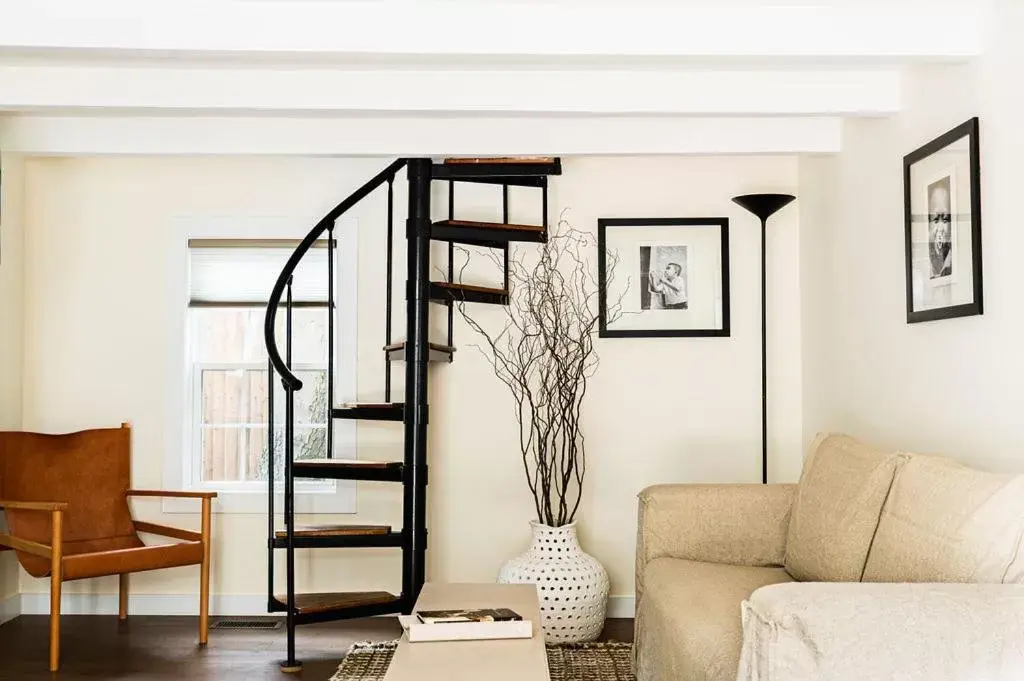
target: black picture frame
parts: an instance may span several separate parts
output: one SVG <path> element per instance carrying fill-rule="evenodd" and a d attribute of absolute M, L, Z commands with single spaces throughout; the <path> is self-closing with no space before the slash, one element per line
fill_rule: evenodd
<path fill-rule="evenodd" d="M 903 157 L 905 251 L 907 324 L 978 315 L 983 314 L 982 223 L 981 206 L 979 132 L 979 119 L 975 116 Z M 915 273 L 913 253 L 914 218 L 929 222 L 925 230 L 930 230 L 930 215 L 927 204 L 923 217 L 915 212 L 914 195 L 922 187 L 912 185 L 912 171 L 915 166 L 964 138 L 968 139 L 967 179 L 965 177 L 970 193 L 970 233 L 971 301 L 923 309 L 915 309 Z M 962 213 L 949 206 L 951 228 L 959 223 Z M 931 278 L 939 278 L 943 271 L 935 272 L 933 267 Z M 950 239 L 951 244 L 959 239 L 958 234 L 951 234 Z M 927 247 L 932 247 L 929 240 Z M 958 263 L 964 259 L 957 258 Z"/>
<path fill-rule="evenodd" d="M 730 318 L 729 247 L 729 219 L 725 217 L 702 217 L 662 218 L 602 218 L 598 220 L 598 258 L 599 318 L 599 338 L 653 338 L 676 337 L 729 337 L 731 333 Z M 607 257 L 608 231 L 618 227 L 639 228 L 646 227 L 703 227 L 714 226 L 719 227 L 721 315 L 721 328 L 693 328 L 609 329 L 607 287 Z"/>

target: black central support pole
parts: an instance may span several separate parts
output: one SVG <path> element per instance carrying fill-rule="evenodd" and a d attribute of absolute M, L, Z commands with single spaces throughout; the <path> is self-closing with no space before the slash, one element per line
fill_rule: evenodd
<path fill-rule="evenodd" d="M 409 186 L 409 206 L 407 224 L 407 333 L 405 390 L 404 457 L 405 466 L 403 523 L 408 543 L 404 552 L 403 577 L 404 609 L 410 613 L 425 580 L 427 437 L 428 407 L 428 361 L 430 246 L 430 215 L 431 159 L 409 159 L 407 167 Z"/>
<path fill-rule="evenodd" d="M 762 365 L 761 369 L 762 381 L 762 483 L 767 485 L 767 454 L 768 450 L 767 437 L 767 367 L 766 362 L 767 352 L 766 348 L 767 336 L 766 331 L 767 325 L 766 302 L 766 239 L 767 217 L 762 217 L 761 222 L 761 329 Z"/>

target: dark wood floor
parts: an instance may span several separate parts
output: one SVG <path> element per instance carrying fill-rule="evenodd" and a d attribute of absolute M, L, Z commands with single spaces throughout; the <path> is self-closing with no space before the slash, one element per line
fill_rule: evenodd
<path fill-rule="evenodd" d="M 65 616 L 62 622 L 62 666 L 57 676 L 47 672 L 48 617 L 43 616 L 22 616 L 0 626 L 0 681 L 22 681 L 98 679 L 133 681 L 169 679 L 258 681 L 296 678 L 327 681 L 352 643 L 359 641 L 384 641 L 396 639 L 401 631 L 396 619 L 385 617 L 300 627 L 297 647 L 304 666 L 301 675 L 283 675 L 278 668 L 285 644 L 283 630 L 261 631 L 213 630 L 206 649 L 197 648 L 196 618 L 192 617 L 134 617 L 122 625 L 112 616 Z M 632 619 L 613 619 L 608 621 L 601 640 L 632 641 Z"/>

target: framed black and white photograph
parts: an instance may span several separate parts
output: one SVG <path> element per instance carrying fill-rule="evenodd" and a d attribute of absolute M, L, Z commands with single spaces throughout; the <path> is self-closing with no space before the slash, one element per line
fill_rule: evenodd
<path fill-rule="evenodd" d="M 981 228 L 978 118 L 973 118 L 904 157 L 904 179 L 907 322 L 911 323 L 983 314 L 982 289 Z"/>
<path fill-rule="evenodd" d="M 730 336 L 729 311 L 728 218 L 610 218 L 598 220 L 598 257 L 600 300 L 599 336 L 606 337 Z M 616 311 L 609 319 L 609 309 Z"/>

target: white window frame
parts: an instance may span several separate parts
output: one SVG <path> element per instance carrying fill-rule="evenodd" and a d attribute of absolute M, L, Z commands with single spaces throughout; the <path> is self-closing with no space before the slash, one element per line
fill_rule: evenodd
<path fill-rule="evenodd" d="M 189 355 L 192 347 L 188 303 L 188 239 L 246 239 L 303 238 L 318 217 L 297 217 L 183 217 L 172 220 L 169 230 L 168 257 L 167 308 L 172 316 L 167 352 L 167 405 L 166 412 L 163 487 L 171 490 L 218 491 L 218 497 L 214 502 L 214 513 L 265 514 L 267 509 L 267 489 L 265 484 L 246 482 L 201 482 L 197 459 L 195 417 L 198 406 L 194 391 L 198 380 Z M 358 260 L 357 221 L 352 218 L 343 218 L 336 223 L 334 235 L 338 245 L 335 255 L 334 395 L 331 404 L 354 400 L 356 395 L 357 322 L 358 316 L 357 266 Z M 356 483 L 351 481 L 296 483 L 296 513 L 356 514 Z M 328 427 L 332 427 L 334 452 L 340 458 L 353 458 L 356 444 L 356 424 L 352 421 L 329 419 Z M 192 499 L 163 499 L 162 510 L 166 513 L 197 513 Z M 283 509 L 283 482 L 275 481 L 275 512 Z M 266 369 L 262 363 L 253 363 L 253 368 Z"/>
<path fill-rule="evenodd" d="M 267 364 L 254 362 L 189 362 L 189 368 L 191 389 L 187 406 L 190 449 L 191 453 L 184 478 L 192 483 L 187 486 L 194 490 L 225 492 L 266 492 L 265 482 L 243 480 L 235 481 L 203 481 L 201 473 L 203 465 L 202 416 L 202 373 L 206 370 L 230 370 L 267 371 Z M 334 493 L 336 481 L 312 481 L 297 479 L 294 484 L 298 493 L 321 492 Z M 322 364 L 304 363 L 293 364 L 293 371 L 327 371 L 326 362 Z M 236 424 L 217 424 L 217 427 L 242 429 L 249 426 L 267 424 L 240 423 Z M 284 404 L 275 404 L 275 410 L 283 414 Z M 275 421 L 275 427 L 284 428 L 283 421 Z M 284 451 L 277 451 L 274 458 L 283 457 Z M 277 488 L 284 483 L 280 480 L 274 480 Z M 193 344 L 197 341 L 197 334 L 193 334 Z M 328 416 L 327 428 L 332 425 Z M 248 460 L 243 456 L 243 464 Z"/>

